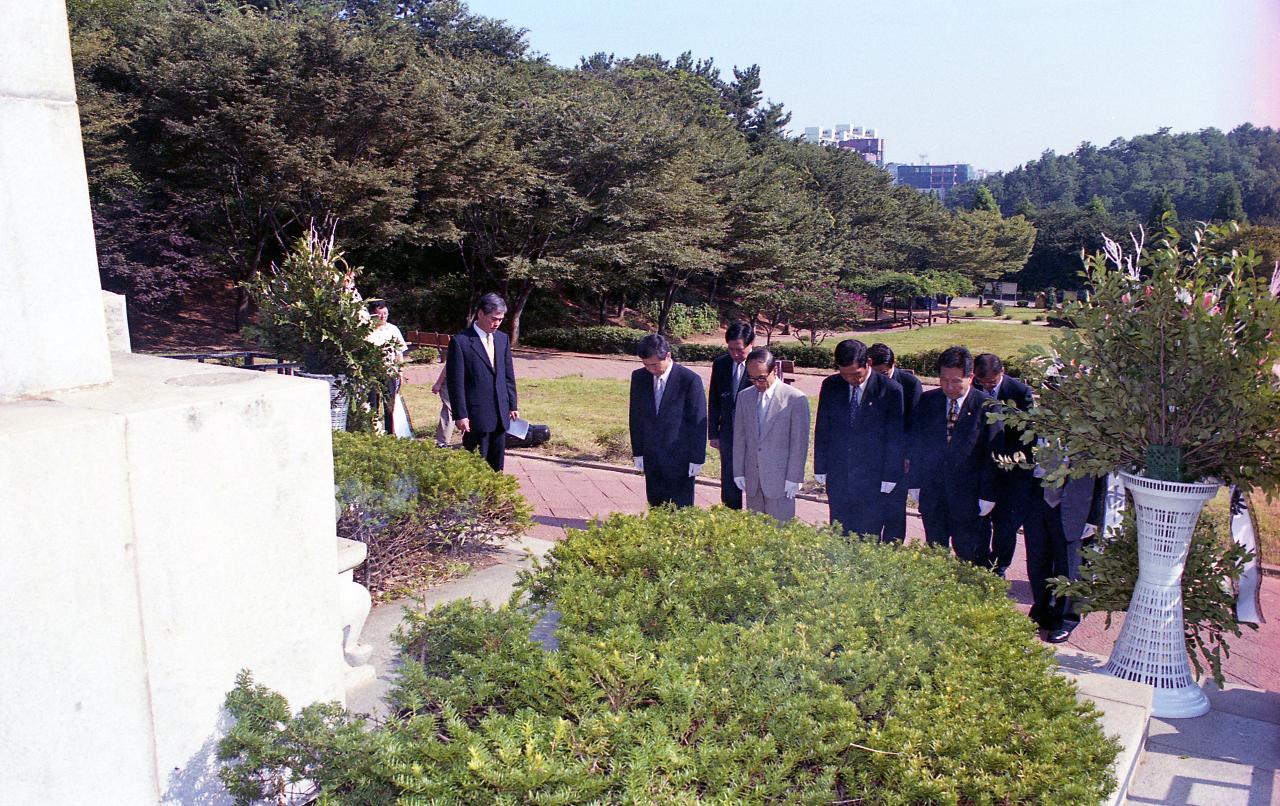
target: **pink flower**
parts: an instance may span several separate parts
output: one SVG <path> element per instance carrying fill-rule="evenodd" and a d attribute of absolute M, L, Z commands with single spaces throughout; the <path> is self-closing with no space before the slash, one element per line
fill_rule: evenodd
<path fill-rule="evenodd" d="M 1210 292 L 1205 292 L 1202 301 L 1203 307 L 1207 310 L 1216 310 L 1214 295 Z"/>
<path fill-rule="evenodd" d="M 1144 289 L 1144 293 L 1146 297 L 1151 297 L 1153 293 L 1153 288 L 1150 286 L 1146 286 Z"/>
<path fill-rule="evenodd" d="M 1131 297 L 1129 293 L 1124 293 L 1121 298 L 1121 302 L 1126 305 L 1129 305 L 1131 302 Z"/>

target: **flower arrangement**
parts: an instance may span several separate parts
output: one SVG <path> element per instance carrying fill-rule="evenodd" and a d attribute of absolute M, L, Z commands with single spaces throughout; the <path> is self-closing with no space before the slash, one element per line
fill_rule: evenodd
<path fill-rule="evenodd" d="M 1198 226 L 1185 241 L 1173 227 L 1151 249 L 1139 233 L 1130 252 L 1108 237 L 1103 251 L 1084 257 L 1084 275 L 1091 292 L 1089 300 L 1067 304 L 1063 316 L 1073 326 L 1059 331 L 1049 347 L 1024 350 L 1041 395 L 1037 408 L 1003 413 L 1006 426 L 1023 430 L 1027 441 L 1037 440 L 1059 454 L 1050 479 L 1099 475 L 1116 470 L 1138 471 L 1149 478 L 1180 482 L 1211 479 L 1248 489 L 1275 489 L 1280 482 L 1280 381 L 1274 372 L 1280 357 L 1280 265 L 1269 279 L 1260 274 L 1258 256 L 1220 249 L 1217 243 L 1232 233 L 1233 226 Z"/>
<path fill-rule="evenodd" d="M 284 259 L 245 284 L 259 308 L 258 323 L 252 333 L 260 342 L 291 360 L 298 361 L 305 372 L 337 376 L 351 399 L 362 399 L 370 387 L 386 374 L 387 350 L 365 339 L 373 328 L 363 304 L 349 282 L 355 272 L 346 262 L 332 235 L 326 238 L 313 225 L 296 242 Z"/>

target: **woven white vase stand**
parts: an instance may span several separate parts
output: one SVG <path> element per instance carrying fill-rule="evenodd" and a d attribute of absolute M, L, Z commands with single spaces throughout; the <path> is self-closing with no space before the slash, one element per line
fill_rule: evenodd
<path fill-rule="evenodd" d="M 1121 632 L 1104 669 L 1108 674 L 1154 686 L 1152 715 L 1164 718 L 1188 718 L 1202 715 L 1210 709 L 1208 699 L 1193 678 L 1185 644 L 1181 580 L 1192 534 L 1204 504 L 1216 495 L 1218 484 L 1191 484 L 1163 481 L 1121 473 L 1122 482 L 1132 495 L 1136 512 L 1139 558 L 1139 574 Z"/>

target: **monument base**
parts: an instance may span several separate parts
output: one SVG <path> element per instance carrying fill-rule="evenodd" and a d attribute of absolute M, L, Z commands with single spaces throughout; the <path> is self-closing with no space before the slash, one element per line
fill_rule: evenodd
<path fill-rule="evenodd" d="M 345 670 L 338 600 L 328 390 L 324 383 L 249 371 L 116 352 L 112 354 L 115 382 L 0 404 L 0 645 L 0 681 L 0 753 L 6 761 L 5 799 L 17 803 L 230 803 L 216 776 L 216 742 L 227 726 L 222 704 L 240 669 L 289 698 L 292 707 L 343 698 Z"/>

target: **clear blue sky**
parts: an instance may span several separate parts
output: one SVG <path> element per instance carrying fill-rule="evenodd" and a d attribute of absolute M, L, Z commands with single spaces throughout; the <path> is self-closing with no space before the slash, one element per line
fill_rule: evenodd
<path fill-rule="evenodd" d="M 657 52 L 671 60 L 687 49 L 697 58 L 713 57 L 727 79 L 732 67 L 760 63 L 765 94 L 793 111 L 792 130 L 846 123 L 877 128 L 891 162 L 967 162 L 981 169 L 1004 170 L 1037 157 L 1045 149 L 1068 152 L 1087 139 L 1097 145 L 1166 127 L 1185 132 L 1212 126 L 1226 131 L 1245 121 L 1280 128 L 1280 0 L 857 0 L 532 0 L 467 0 L 471 10 L 527 29 L 530 46 L 559 66 L 573 66 L 580 57 L 600 50 L 622 56 Z"/>

